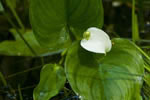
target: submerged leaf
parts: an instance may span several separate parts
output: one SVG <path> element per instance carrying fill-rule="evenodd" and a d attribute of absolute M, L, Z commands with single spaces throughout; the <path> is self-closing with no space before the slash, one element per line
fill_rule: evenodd
<path fill-rule="evenodd" d="M 62 89 L 65 83 L 66 78 L 65 75 L 63 68 L 61 66 L 54 64 L 56 65 L 52 64 L 48 64 L 44 66 L 41 71 L 40 77 L 40 81 L 38 85 L 34 90 L 34 95 L 33 93 L 34 100 L 48 100 L 59 93 L 60 89 Z"/>
<path fill-rule="evenodd" d="M 139 100 L 141 99 L 140 92 L 143 80 L 144 68 L 144 62 L 140 53 L 133 44 L 133 43 L 128 40 L 124 39 L 113 39 L 112 41 L 114 44 L 110 52 L 108 52 L 106 56 L 89 52 L 80 47 L 79 42 L 74 43 L 68 52 L 65 64 L 65 71 L 70 84 L 75 93 L 81 97 L 81 100 Z"/>

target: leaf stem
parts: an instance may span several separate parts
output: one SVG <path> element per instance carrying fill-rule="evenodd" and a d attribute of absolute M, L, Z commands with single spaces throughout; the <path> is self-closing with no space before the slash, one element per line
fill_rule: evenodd
<path fill-rule="evenodd" d="M 72 39 L 72 42 L 76 40 L 76 39 L 73 33 L 70 28 L 69 24 L 67 24 L 66 29 L 66 31 L 67 29 L 69 34 L 71 41 Z"/>
<path fill-rule="evenodd" d="M 150 62 L 150 58 L 140 47 L 136 46 L 136 48 L 147 58 Z"/>
<path fill-rule="evenodd" d="M 141 48 L 136 45 L 135 45 L 137 49 L 141 52 L 141 54 L 145 56 L 148 61 L 149 64 L 150 62 L 150 58 Z M 145 66 L 145 70 L 146 68 L 149 72 L 150 66 Z"/>
<path fill-rule="evenodd" d="M 7 5 L 10 9 L 12 13 L 16 19 L 16 20 L 18 23 L 20 27 L 23 31 L 24 33 L 25 29 L 25 28 L 22 22 L 17 13 L 12 5 L 10 0 L 6 0 Z"/>
<path fill-rule="evenodd" d="M 17 33 L 24 42 L 34 56 L 37 56 L 36 52 L 34 50 L 23 36 L 21 32 L 22 31 L 19 31 L 17 27 L 13 22 L 4 11 L 4 14 L 10 24 L 15 28 Z"/>
<path fill-rule="evenodd" d="M 19 95 L 20 100 L 23 100 L 21 89 L 20 85 L 18 85 L 18 89 Z"/>
<path fill-rule="evenodd" d="M 8 75 L 6 79 L 9 78 L 11 78 L 21 74 L 29 72 L 35 70 L 39 69 L 43 66 L 38 66 L 36 67 L 35 67 L 21 71 L 22 72 L 13 73 L 15 74 Z"/>
<path fill-rule="evenodd" d="M 20 88 L 21 91 L 33 88 L 38 85 L 36 84 L 22 88 Z M 1 90 L 0 91 L 0 92 L 8 94 L 7 93 L 9 92 Z M 19 90 L 18 89 L 14 89 L 14 92 L 18 92 Z"/>
<path fill-rule="evenodd" d="M 4 86 L 7 86 L 7 83 L 1 71 L 0 73 L 0 77 L 2 82 Z"/>
<path fill-rule="evenodd" d="M 135 42 L 139 40 L 140 39 L 139 32 L 138 22 L 138 18 L 135 12 L 135 0 L 132 0 L 132 38 L 133 42 Z"/>

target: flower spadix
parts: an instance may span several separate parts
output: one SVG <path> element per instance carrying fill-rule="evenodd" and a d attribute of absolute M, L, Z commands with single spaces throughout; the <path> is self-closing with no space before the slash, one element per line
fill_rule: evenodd
<path fill-rule="evenodd" d="M 87 31 L 83 33 L 83 38 L 80 43 L 83 48 L 91 52 L 98 53 L 102 53 L 107 54 L 105 53 L 110 51 L 112 46 L 111 41 L 108 35 L 103 31 L 102 30 L 95 27 L 90 27 L 92 28 L 87 29 Z"/>

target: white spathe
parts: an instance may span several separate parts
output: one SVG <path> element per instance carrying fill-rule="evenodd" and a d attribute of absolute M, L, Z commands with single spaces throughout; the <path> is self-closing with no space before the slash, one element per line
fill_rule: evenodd
<path fill-rule="evenodd" d="M 92 28 L 88 28 L 87 31 L 83 34 L 85 35 L 86 33 L 90 33 L 89 37 L 87 38 L 83 38 L 80 43 L 83 48 L 91 52 L 98 53 L 102 53 L 106 54 L 107 51 L 108 53 L 111 49 L 112 45 L 111 41 L 109 37 L 104 31 L 100 29 L 95 27 L 90 27 Z"/>

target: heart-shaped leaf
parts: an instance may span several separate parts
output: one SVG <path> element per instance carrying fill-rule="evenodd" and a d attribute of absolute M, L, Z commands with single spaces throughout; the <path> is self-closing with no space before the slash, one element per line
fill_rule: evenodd
<path fill-rule="evenodd" d="M 58 65 L 54 64 L 56 65 L 52 64 L 48 64 L 44 66 L 41 71 L 40 77 L 40 81 L 38 85 L 34 90 L 34 95 L 33 93 L 34 100 L 48 100 L 52 97 L 59 93 L 60 89 L 62 89 L 65 83 L 66 79 L 64 71 L 62 67 Z"/>
<path fill-rule="evenodd" d="M 112 41 L 113 45 L 111 51 L 109 52 L 105 55 L 97 54 L 89 52 L 80 47 L 79 42 L 74 43 L 70 48 L 68 52 L 65 64 L 65 69 L 67 77 L 72 88 L 75 92 L 75 93 L 81 97 L 81 100 L 139 100 L 141 99 L 140 92 L 141 86 L 142 86 L 144 70 L 144 62 L 140 53 L 136 48 L 133 43 L 128 40 L 124 39 L 113 39 Z"/>
<path fill-rule="evenodd" d="M 103 24 L 103 13 L 102 0 L 31 0 L 30 3 L 30 16 L 32 27 L 34 31 L 36 37 L 40 44 L 47 47 L 52 49 L 57 48 L 57 49 L 64 48 L 64 46 L 70 39 L 68 38 L 74 34 L 76 38 L 80 38 L 81 39 L 83 32 L 88 28 L 94 26 L 92 27 L 97 27 L 101 28 Z"/>

